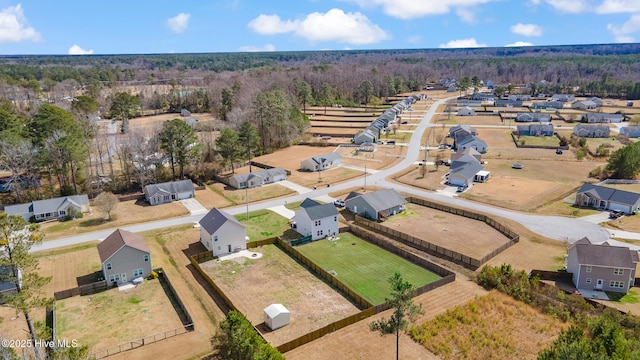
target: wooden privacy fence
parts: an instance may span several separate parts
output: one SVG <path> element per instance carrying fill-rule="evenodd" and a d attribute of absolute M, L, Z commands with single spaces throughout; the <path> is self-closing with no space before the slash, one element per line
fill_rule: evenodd
<path fill-rule="evenodd" d="M 170 281 L 168 277 L 162 268 L 157 268 L 152 270 L 158 274 L 158 279 L 165 292 L 170 299 L 175 308 L 178 313 L 180 319 L 187 330 L 192 331 L 194 330 L 194 325 L 191 317 L 187 309 L 173 286 Z"/>
<path fill-rule="evenodd" d="M 88 358 L 93 359 L 99 359 L 118 354 L 122 352 L 132 350 L 147 345 L 167 339 L 190 332 L 193 330 L 192 326 L 186 325 L 185 326 L 167 330 L 127 342 L 102 350 L 90 354 Z"/>
<path fill-rule="evenodd" d="M 54 299 L 59 300 L 79 295 L 82 296 L 99 292 L 104 291 L 108 288 L 106 280 L 100 281 L 84 285 L 78 287 L 60 291 L 54 293 Z"/>

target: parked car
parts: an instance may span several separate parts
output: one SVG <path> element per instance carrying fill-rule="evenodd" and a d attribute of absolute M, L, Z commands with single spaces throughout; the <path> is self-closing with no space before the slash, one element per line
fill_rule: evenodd
<path fill-rule="evenodd" d="M 466 185 L 462 186 L 458 186 L 456 192 L 460 193 L 461 192 L 465 191 L 467 187 Z"/>
<path fill-rule="evenodd" d="M 401 124 L 408 124 L 408 121 L 402 121 Z"/>
<path fill-rule="evenodd" d="M 338 199 L 334 201 L 334 205 L 337 207 L 344 207 L 345 205 L 345 201 L 341 199 Z"/>
<path fill-rule="evenodd" d="M 395 145 L 396 141 L 394 140 L 391 140 L 387 141 L 387 144 Z"/>
<path fill-rule="evenodd" d="M 610 211 L 609 216 L 610 219 L 617 219 L 623 216 L 624 214 L 624 212 L 623 211 L 619 211 L 613 210 L 614 211 Z"/>
<path fill-rule="evenodd" d="M 563 153 L 562 149 L 558 148 L 557 150 L 556 148 L 556 154 L 559 155 L 563 154 Z"/>

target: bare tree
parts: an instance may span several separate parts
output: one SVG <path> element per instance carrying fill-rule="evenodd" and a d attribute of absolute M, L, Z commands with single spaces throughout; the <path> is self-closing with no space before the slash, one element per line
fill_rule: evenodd
<path fill-rule="evenodd" d="M 37 150 L 29 141 L 21 141 L 16 144 L 10 144 L 9 142 L 0 140 L 0 169 L 6 169 L 12 173 L 11 180 L 14 190 L 17 202 L 22 204 L 22 191 L 21 193 L 22 184 L 27 184 L 36 188 L 36 194 L 38 189 L 36 182 L 34 173 L 36 168 L 37 158 Z"/>
<path fill-rule="evenodd" d="M 111 216 L 112 212 L 118 207 L 119 201 L 117 197 L 113 193 L 107 192 L 102 192 L 95 198 L 94 203 L 95 207 L 102 212 L 108 214 L 108 219 L 110 222 L 112 218 Z"/>

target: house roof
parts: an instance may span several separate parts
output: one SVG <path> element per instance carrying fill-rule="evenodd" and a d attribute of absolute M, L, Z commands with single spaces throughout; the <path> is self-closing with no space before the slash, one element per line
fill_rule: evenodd
<path fill-rule="evenodd" d="M 598 199 L 603 200 L 607 200 L 615 202 L 620 204 L 633 205 L 640 201 L 640 194 L 632 192 L 611 188 L 587 183 L 582 185 L 578 191 L 578 195 L 579 193 L 590 197 L 589 192 L 594 192 Z"/>
<path fill-rule="evenodd" d="M 318 164 L 322 164 L 326 162 L 331 162 L 335 160 L 341 159 L 341 155 L 340 154 L 335 152 L 331 152 L 331 153 L 315 156 L 309 159 Z"/>
<path fill-rule="evenodd" d="M 228 221 L 236 224 L 244 228 L 244 226 L 232 215 L 224 211 L 220 210 L 216 208 L 212 208 L 199 222 L 200 226 L 206 230 L 208 234 L 213 234 L 223 225 Z"/>
<path fill-rule="evenodd" d="M 622 114 L 617 114 L 597 113 L 587 113 L 582 116 L 586 117 L 587 121 L 591 121 L 598 122 L 606 119 L 609 120 L 622 120 L 623 116 Z"/>
<path fill-rule="evenodd" d="M 337 216 L 338 212 L 335 206 L 330 203 L 325 204 L 317 204 L 314 206 L 310 206 L 304 207 L 298 211 L 303 211 L 307 213 L 307 214 L 311 220 L 316 220 L 321 219 L 332 216 Z"/>
<path fill-rule="evenodd" d="M 486 147 L 487 145 L 485 141 L 479 138 L 477 138 L 473 136 L 466 136 L 468 137 L 456 138 L 456 146 L 459 147 L 462 145 L 465 145 L 475 143 L 481 147 Z"/>
<path fill-rule="evenodd" d="M 360 193 L 353 191 L 351 192 L 345 197 L 345 201 L 361 195 Z"/>
<path fill-rule="evenodd" d="M 570 248 L 575 248 L 578 263 L 582 265 L 609 267 L 628 268 L 635 269 L 639 260 L 637 251 L 621 246 L 612 246 L 607 243 L 605 244 L 593 244 L 588 239 L 584 238 L 573 244 Z M 585 239 L 588 241 L 581 241 Z"/>
<path fill-rule="evenodd" d="M 407 202 L 398 192 L 393 189 L 381 189 L 373 192 L 362 194 L 359 197 L 366 202 L 367 202 L 376 213 L 385 210 L 398 206 L 403 205 Z"/>
<path fill-rule="evenodd" d="M 262 178 L 273 177 L 279 175 L 286 175 L 286 171 L 282 168 L 276 168 L 266 169 L 249 173 L 241 174 L 237 174 L 232 177 L 239 182 L 245 182 L 251 179 L 256 178 Z"/>
<path fill-rule="evenodd" d="M 314 206 L 319 205 L 320 205 L 320 203 L 316 201 L 309 198 L 306 198 L 300 205 L 301 208 L 305 208 Z"/>
<path fill-rule="evenodd" d="M 43 200 L 37 200 L 30 203 L 5 206 L 5 213 L 8 215 L 20 215 L 29 213 L 40 214 L 55 212 L 65 208 L 71 204 L 79 207 L 90 204 L 87 194 L 83 195 L 75 195 Z"/>
<path fill-rule="evenodd" d="M 478 152 L 475 148 L 469 147 L 463 150 L 455 152 L 456 153 L 451 154 L 451 158 L 450 156 L 451 161 L 455 161 L 460 159 L 464 157 L 466 154 L 466 156 L 470 156 L 478 160 L 481 158 L 481 153 Z"/>
<path fill-rule="evenodd" d="M 451 168 L 450 177 L 454 175 L 460 175 L 469 180 L 473 179 L 476 174 L 484 169 L 482 165 L 477 161 L 471 161 L 467 162 L 461 161 L 456 161 L 451 164 Z M 456 163 L 456 166 L 453 164 Z"/>
<path fill-rule="evenodd" d="M 144 189 L 145 194 L 149 197 L 151 197 L 157 194 L 173 194 L 185 192 L 191 192 L 196 191 L 191 180 L 185 180 L 146 185 Z"/>
<path fill-rule="evenodd" d="M 127 246 L 150 254 L 150 249 L 146 243 L 143 236 L 121 229 L 117 229 L 96 246 L 97 248 L 102 264 L 123 247 Z"/>
<path fill-rule="evenodd" d="M 573 133 L 577 135 L 580 131 L 581 130 L 587 131 L 589 134 L 597 132 L 603 132 L 608 134 L 610 132 L 610 128 L 608 126 L 602 125 L 591 125 L 579 124 L 574 127 L 574 129 Z"/>

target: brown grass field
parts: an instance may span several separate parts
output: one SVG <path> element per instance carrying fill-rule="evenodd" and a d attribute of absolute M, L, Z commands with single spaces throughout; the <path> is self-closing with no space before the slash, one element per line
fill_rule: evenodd
<path fill-rule="evenodd" d="M 143 200 L 131 200 L 118 203 L 116 210 L 112 214 L 112 221 L 106 221 L 107 214 L 99 212 L 97 208 L 92 207 L 92 213 L 86 215 L 82 218 L 66 222 L 59 222 L 57 221 L 42 223 L 41 228 L 45 234 L 45 240 L 55 239 L 74 234 L 95 231 L 105 229 L 120 227 L 128 225 L 175 217 L 189 214 L 188 210 L 179 202 L 174 202 L 155 206 L 151 206 Z"/>
<path fill-rule="evenodd" d="M 396 228 L 400 231 L 412 236 L 422 239 L 438 246 L 446 248 L 476 259 L 480 259 L 492 251 L 510 241 L 506 237 L 483 222 L 482 222 L 415 204 L 408 204 L 406 212 L 391 217 L 383 223 L 386 227 Z"/>
<path fill-rule="evenodd" d="M 61 339 L 77 339 L 78 343 L 88 345 L 92 351 L 102 350 L 118 344 L 182 326 L 180 319 L 158 280 L 144 281 L 144 283 L 132 289 L 121 291 L 116 288 L 88 296 L 76 296 L 62 300 L 56 302 L 56 338 Z"/>
<path fill-rule="evenodd" d="M 525 304 L 497 291 L 492 291 L 488 295 L 475 298 L 463 306 L 451 308 L 412 331 L 414 338 L 443 359 L 536 359 L 538 353 L 551 344 L 560 331 L 569 325 Z"/>
<path fill-rule="evenodd" d="M 262 258 L 254 259 L 241 258 L 223 261 L 212 260 L 201 264 L 202 267 L 246 317 L 253 324 L 259 327 L 270 344 L 276 346 L 358 312 L 357 307 L 274 245 L 267 245 L 253 250 L 262 254 Z M 263 309 L 273 303 L 282 303 L 291 313 L 291 324 L 271 332 L 263 324 L 264 320 Z"/>
<path fill-rule="evenodd" d="M 249 202 L 258 202 L 264 200 L 276 198 L 294 194 L 295 191 L 276 183 L 266 185 L 249 189 L 234 189 L 222 183 L 213 183 L 208 186 L 210 190 L 227 200 L 231 206 L 241 204 L 245 204 L 246 200 L 245 197 L 248 193 Z"/>

